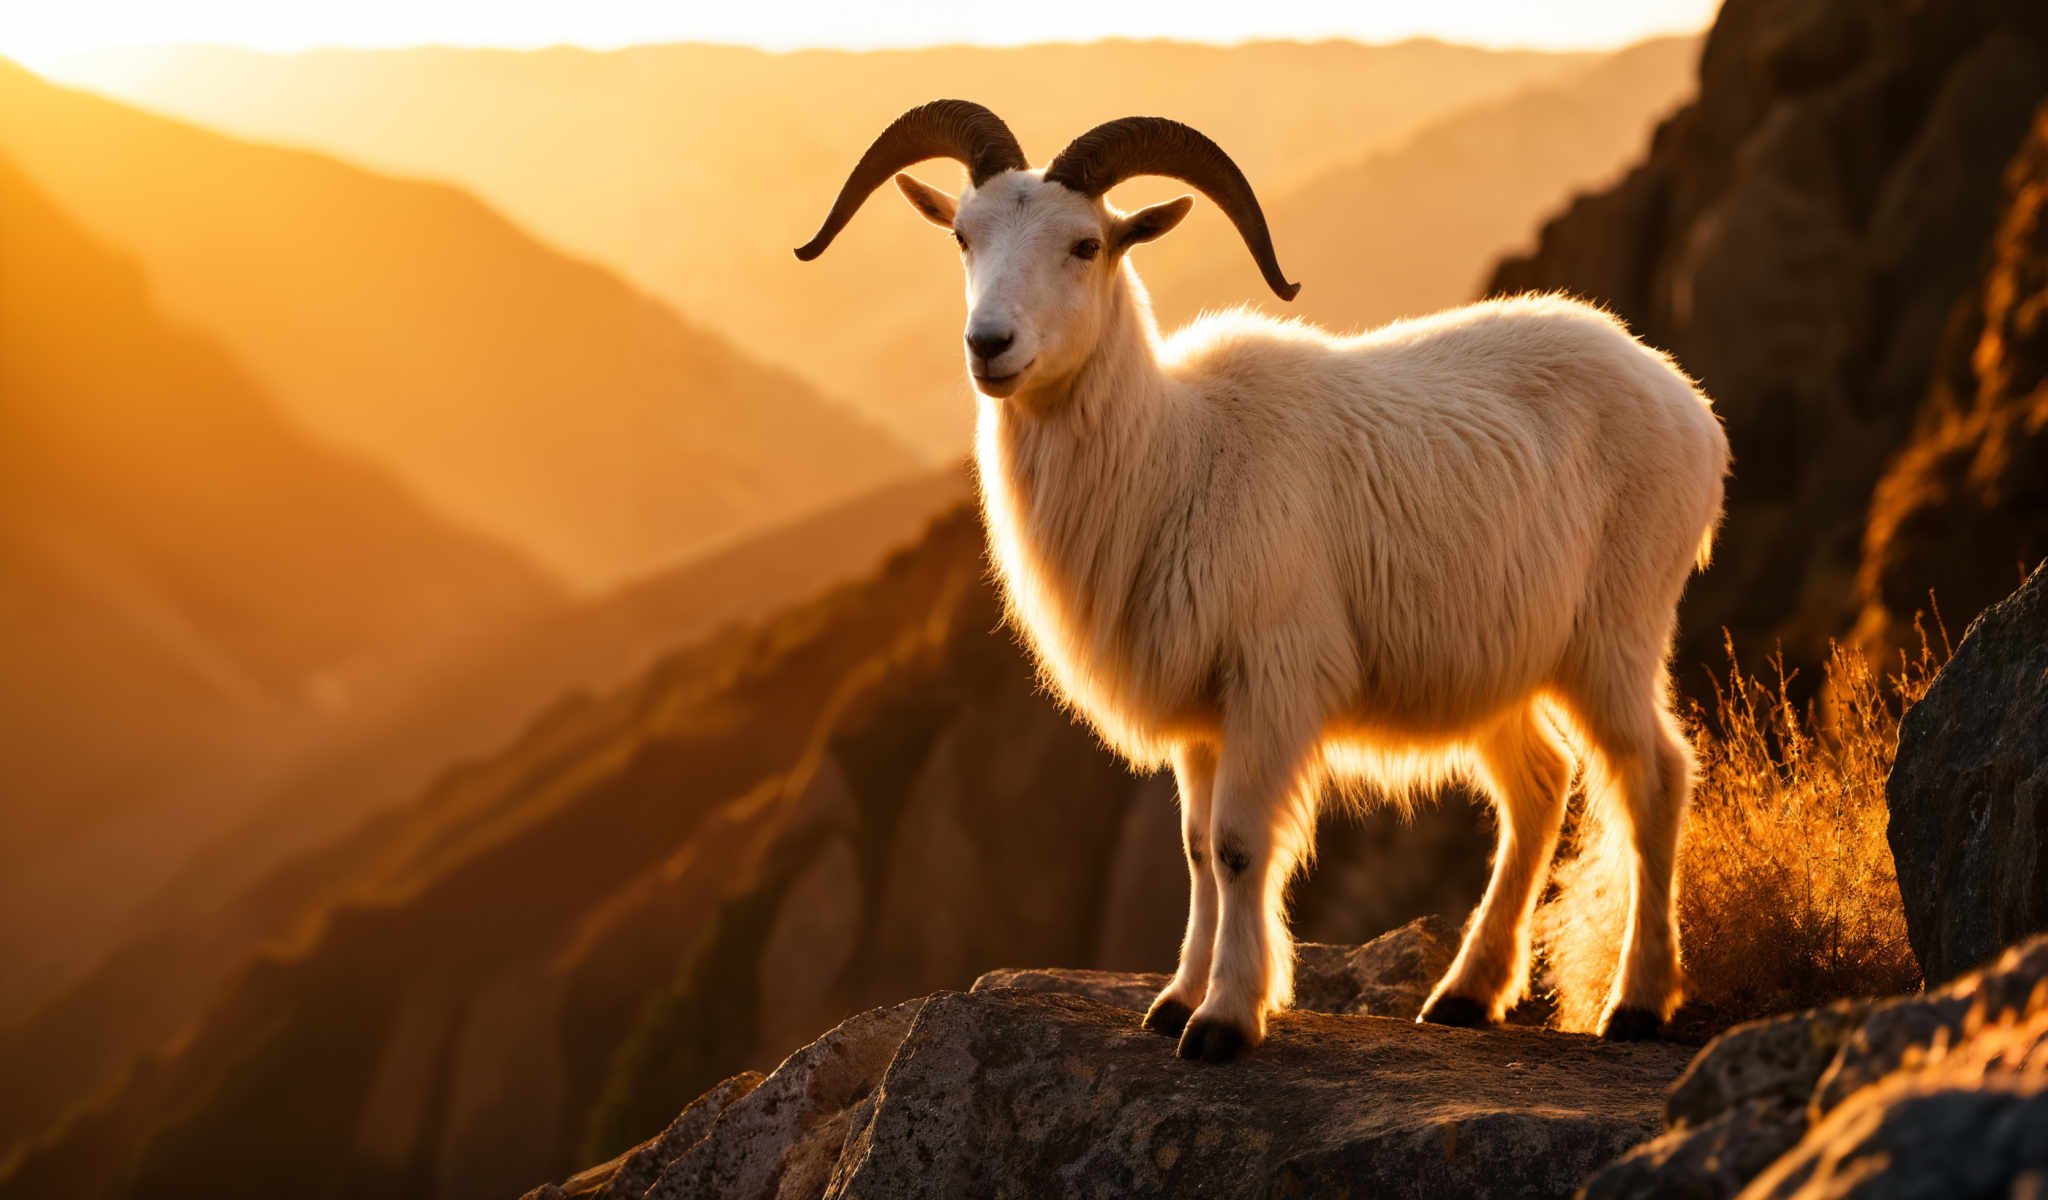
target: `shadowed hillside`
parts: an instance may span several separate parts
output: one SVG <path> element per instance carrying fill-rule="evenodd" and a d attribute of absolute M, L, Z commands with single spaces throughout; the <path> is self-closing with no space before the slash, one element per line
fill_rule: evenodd
<path fill-rule="evenodd" d="M 1885 653 L 1910 640 L 1912 616 L 1934 589 L 1956 624 L 2000 598 L 2028 565 L 2048 556 L 2048 104 L 2043 104 L 2022 151 L 2007 173 L 2007 203 L 1979 285 L 1960 301 L 1943 339 L 1933 386 L 1914 437 L 1877 487 L 1858 584 L 1864 608 L 1857 630 L 1858 641 Z"/>
<path fill-rule="evenodd" d="M 899 112 L 940 95 L 987 103 L 1012 124 L 1033 162 L 1041 164 L 1092 124 L 1138 112 L 1171 116 L 1203 128 L 1236 156 L 1266 200 L 1367 152 L 1398 144 L 1425 124 L 1471 104 L 1498 99 L 1595 61 L 1598 56 L 1489 51 L 1422 41 L 1383 46 L 1271 42 L 1225 47 L 1163 42 L 1110 41 L 1083 45 L 774 54 L 705 45 L 647 46 L 603 54 L 565 48 L 534 53 L 433 49 L 270 56 L 201 48 L 125 53 L 98 75 L 137 101 L 246 135 L 318 147 L 376 167 L 459 182 L 555 243 L 603 263 L 731 337 L 755 357 L 786 366 L 826 394 L 846 399 L 939 462 L 965 452 L 974 407 L 961 378 L 958 266 L 949 246 L 887 191 L 817 264 L 797 264 L 789 249 L 809 238 L 860 150 Z M 1203 204 L 1178 236 L 1148 251 L 1148 263 L 1172 264 L 1190 233 L 1226 234 L 1227 223 Z M 1259 280 L 1235 245 L 1225 261 L 1240 268 L 1208 304 L 1251 298 Z M 1176 194 L 1171 181 L 1149 180 L 1118 189 L 1117 202 L 1132 205 Z M 1305 259 L 1313 243 L 1277 228 L 1283 258 Z M 924 177 L 951 188 L 961 176 L 952 164 L 928 163 Z"/>
<path fill-rule="evenodd" d="M 1689 588 L 1682 614 L 1680 663 L 1714 662 L 1726 626 L 1739 646 L 1764 654 L 1780 638 L 1791 663 L 1816 663 L 1858 617 L 1857 579 L 1874 482 L 1913 436 L 1949 317 L 1984 261 L 2000 199 L 2000 176 L 2048 88 L 2048 9 L 2031 0 L 1833 2 L 1788 6 L 1764 0 L 1727 0 L 1703 50 L 1699 99 L 1659 129 L 1645 162 L 1612 188 L 1582 199 L 1546 227 L 1532 255 L 1503 262 L 1490 285 L 1497 291 L 1560 288 L 1602 300 L 1700 379 L 1727 423 L 1735 461 L 1714 567 Z M 1969 591 L 1979 602 L 2011 587 L 2013 555 L 1999 551 L 2000 588 Z M 1960 627 L 1972 612 L 1949 610 L 1950 625 Z"/>
<path fill-rule="evenodd" d="M 956 469 L 899 484 L 604 597 L 560 608 L 474 642 L 405 695 L 312 750 L 261 789 L 258 809 L 190 855 L 166 884 L 154 889 L 130 921 L 101 937 L 71 932 L 62 946 L 72 971 L 93 968 L 17 1023 L 0 1022 L 0 1075 L 24 1081 L 0 1098 L 0 1131 L 35 1126 L 102 1083 L 139 1051 L 163 1042 L 196 1017 L 227 975 L 286 923 L 292 904 L 263 892 L 263 904 L 232 903 L 287 855 L 323 844 L 358 827 L 366 816 L 408 800 L 451 764 L 497 751 L 542 712 L 621 685 L 678 645 L 799 601 L 868 572 L 887 551 L 915 537 L 932 515 L 959 504 L 970 484 Z"/>
<path fill-rule="evenodd" d="M 316 1172 L 327 1195 L 501 1196 L 652 1134 L 687 1097 L 740 1066 L 765 1067 L 841 1016 L 896 996 L 967 983 L 992 965 L 1023 960 L 1154 968 L 1172 961 L 1186 886 L 1167 781 L 1132 779 L 1036 690 L 1030 668 L 997 621 L 975 516 L 957 510 L 872 580 L 673 657 L 611 696 L 563 701 L 500 753 L 450 773 L 418 801 L 272 873 L 229 907 L 279 946 L 235 975 L 210 1001 L 192 1032 L 17 1162 L 0 1195 L 146 1195 L 206 1184 L 224 1194 L 276 1195 Z M 1431 810 L 1409 829 L 1391 817 L 1328 831 L 1322 865 L 1298 904 L 1303 936 L 1358 938 L 1422 911 L 1462 912 L 1483 880 L 1475 821 L 1458 805 Z M 32 1044 L 9 1051 L 18 1078 L 55 1070 L 16 1056 Z"/>
<path fill-rule="evenodd" d="M 446 514 L 526 548 L 577 585 L 611 584 L 901 476 L 914 462 L 896 443 L 783 372 L 762 366 L 602 270 L 547 248 L 468 195 L 445 186 L 381 177 L 317 154 L 247 143 L 48 83 L 0 61 L 0 148 L 94 233 L 135 253 L 167 309 L 208 329 L 231 347 L 303 425 L 392 468 Z"/>
<path fill-rule="evenodd" d="M 227 352 L 161 313 L 137 265 L 96 243 L 3 158 L 0 165 L 0 587 L 0 680 L 0 778 L 6 779 L 8 836 L 0 844 L 0 958 L 9 963 L 8 1005 L 44 971 L 51 946 L 135 895 L 129 888 L 234 816 L 229 780 L 262 772 L 273 758 L 360 706 L 376 703 L 445 649 L 501 631 L 560 601 L 558 586 L 512 551 L 443 523 L 382 471 L 307 440 Z"/>

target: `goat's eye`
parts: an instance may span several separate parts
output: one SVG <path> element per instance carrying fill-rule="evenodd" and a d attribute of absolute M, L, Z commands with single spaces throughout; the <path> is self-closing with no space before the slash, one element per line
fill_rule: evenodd
<path fill-rule="evenodd" d="M 955 240 L 958 246 L 964 253 L 968 248 L 968 242 L 964 235 L 956 229 L 952 231 Z"/>
<path fill-rule="evenodd" d="M 1071 252 L 1073 256 L 1084 261 L 1095 259 L 1101 248 L 1100 240 L 1093 238 L 1087 238 L 1079 241 L 1073 246 Z"/>

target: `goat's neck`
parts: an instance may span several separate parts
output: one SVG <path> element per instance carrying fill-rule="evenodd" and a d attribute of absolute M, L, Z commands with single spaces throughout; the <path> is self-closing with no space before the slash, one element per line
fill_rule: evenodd
<path fill-rule="evenodd" d="M 1132 268 L 1125 263 L 1114 284 L 1103 329 L 1093 352 L 1075 374 L 1046 394 L 1018 404 L 982 398 L 977 441 L 982 470 L 998 469 L 1011 479 L 1020 499 L 1036 504 L 1055 499 L 1042 489 L 1070 489 L 1100 498 L 1132 481 L 1131 466 L 1145 462 L 1144 452 L 1160 432 L 1172 400 L 1173 385 L 1157 365 L 1158 334 L 1147 297 Z"/>
<path fill-rule="evenodd" d="M 1082 606 L 1120 594 L 1135 563 L 1119 536 L 1163 504 L 1152 466 L 1163 460 L 1162 443 L 1174 436 L 1180 389 L 1157 365 L 1158 334 L 1141 284 L 1127 265 L 1116 281 L 1103 331 L 1093 354 L 1065 385 L 1065 393 L 1024 405 L 982 398 L 976 447 L 987 513 L 1006 575 L 1021 569 L 1042 574 Z M 1075 611 L 1084 626 L 1094 622 Z"/>

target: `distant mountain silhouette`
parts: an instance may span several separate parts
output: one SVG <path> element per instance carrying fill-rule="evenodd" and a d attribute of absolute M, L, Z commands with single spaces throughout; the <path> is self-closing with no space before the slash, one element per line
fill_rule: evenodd
<path fill-rule="evenodd" d="M 566 48 L 531 53 L 437 48 L 269 55 L 201 47 L 113 54 L 96 75 L 138 102 L 242 134 L 321 148 L 376 167 L 459 182 L 550 240 L 612 268 L 830 395 L 844 398 L 940 463 L 965 453 L 974 408 L 960 361 L 960 281 L 952 246 L 886 191 L 818 264 L 798 264 L 789 253 L 812 233 L 852 163 L 887 121 L 910 106 L 943 95 L 987 103 L 1012 124 L 1036 164 L 1097 122 L 1140 112 L 1171 116 L 1202 128 L 1235 155 L 1267 201 L 1359 155 L 1397 145 L 1428 123 L 1589 65 L 1601 55 L 1493 51 L 1421 40 L 1377 47 L 1342 41 L 1228 46 L 1116 40 L 1080 45 L 772 54 L 735 47 L 669 44 L 598 53 Z M 1217 239 L 1230 288 L 1202 303 L 1250 297 L 1259 281 L 1241 249 Z M 1228 233 L 1227 222 L 1204 204 L 1175 238 L 1149 250 L 1148 262 L 1167 264 L 1190 232 Z M 1132 205 L 1185 190 L 1168 180 L 1142 180 L 1117 189 L 1117 202 Z M 1323 251 L 1293 229 L 1277 229 L 1284 261 Z M 931 181 L 953 188 L 962 173 L 941 161 L 919 168 Z M 1305 276 L 1310 291 L 1331 285 L 1318 271 Z M 1450 286 L 1469 290 L 1477 262 Z"/>
<path fill-rule="evenodd" d="M 447 186 L 380 176 L 315 153 L 253 144 L 50 83 L 0 61 L 0 148 L 93 233 L 136 254 L 167 310 L 206 328 L 233 349 L 303 425 L 392 468 L 447 515 L 521 547 L 580 587 L 610 585 L 903 476 L 916 463 L 894 440 L 783 372 L 760 365 L 607 272 L 547 247 L 467 194 Z M 555 177 L 567 169 L 538 146 L 514 154 L 525 169 Z M 799 324 L 791 323 L 785 351 L 800 358 Z"/>
<path fill-rule="evenodd" d="M 1301 316 L 1338 329 L 1357 329 L 1469 301 L 1501 254 L 1528 244 L 1539 220 L 1577 192 L 1613 182 L 1642 153 L 1657 122 L 1693 95 L 1700 37 L 1671 37 L 1647 41 L 1507 96 L 1474 104 L 1424 126 L 1396 147 L 1354 157 L 1269 200 L 1267 214 L 1300 260 L 1296 275 L 1313 282 L 1289 305 L 1251 287 L 1231 230 L 1206 226 L 1195 255 L 1180 253 L 1146 275 L 1157 309 L 1166 324 L 1182 322 L 1204 308 L 1244 299 L 1270 312 Z"/>
<path fill-rule="evenodd" d="M 0 160 L 0 513 L 0 761 L 9 836 L 0 840 L 0 955 L 8 965 L 8 995 L 31 984 L 52 944 L 70 939 L 81 916 L 133 900 L 132 883 L 233 814 L 224 781 L 264 770 L 272 757 L 359 706 L 376 702 L 439 653 L 526 621 L 563 601 L 561 587 L 514 551 L 441 520 L 382 469 L 308 439 L 228 352 L 162 313 L 139 267 L 91 238 L 2 156 Z"/>

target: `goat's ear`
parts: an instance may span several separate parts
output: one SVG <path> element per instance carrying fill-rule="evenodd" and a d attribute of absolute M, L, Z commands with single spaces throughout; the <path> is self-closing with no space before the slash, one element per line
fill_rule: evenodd
<path fill-rule="evenodd" d="M 1193 196 L 1184 194 L 1176 199 L 1142 209 L 1119 220 L 1112 232 L 1112 243 L 1115 250 L 1120 252 L 1134 245 L 1154 240 L 1173 230 L 1187 215 L 1194 203 Z"/>
<path fill-rule="evenodd" d="M 907 174 L 900 173 L 894 176 L 895 183 L 912 206 L 929 222 L 948 229 L 952 227 L 958 206 L 956 198 Z"/>

